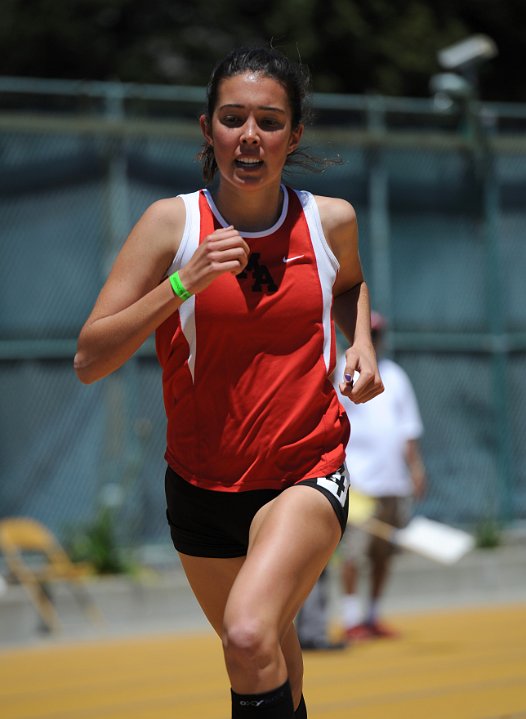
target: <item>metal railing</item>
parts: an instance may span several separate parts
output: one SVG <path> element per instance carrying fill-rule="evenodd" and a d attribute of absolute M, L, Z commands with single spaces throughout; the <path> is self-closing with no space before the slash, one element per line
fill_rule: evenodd
<path fill-rule="evenodd" d="M 489 512 L 484 502 L 494 481 L 498 484 L 498 496 L 490 511 L 503 520 L 526 517 L 523 435 L 526 430 L 523 408 L 526 391 L 526 309 L 526 287 L 520 262 L 526 216 L 526 105 L 494 104 L 472 101 L 440 110 L 431 99 L 348 96 L 313 94 L 314 121 L 307 134 L 311 147 L 341 154 L 347 161 L 324 175 L 307 180 L 319 194 L 341 194 L 357 204 L 363 233 L 364 263 L 375 306 L 389 318 L 388 351 L 412 368 L 424 405 L 430 467 L 437 474 L 442 471 L 444 445 L 453 440 L 437 422 L 435 408 L 448 412 L 440 385 L 428 390 L 426 380 L 432 375 L 442 387 L 451 371 L 444 361 L 471 366 L 485 378 L 485 387 L 470 387 L 470 402 L 485 408 L 482 414 L 466 410 L 466 466 L 474 456 L 487 475 L 476 501 L 478 515 Z M 14 367 L 26 364 L 39 377 L 39 363 L 58 367 L 72 358 L 84 310 L 98 290 L 119 245 L 150 199 L 150 191 L 185 192 L 200 174 L 193 158 L 201 141 L 197 119 L 205 104 L 205 88 L 0 77 L 0 232 L 4 258 L 2 284 L 5 302 L 0 303 L 0 372 L 8 379 Z M 45 281 L 37 304 L 34 300 L 35 287 L 10 271 L 20 252 L 36 256 L 44 237 L 58 263 L 70 236 L 72 241 L 71 283 L 65 283 L 61 272 L 54 282 L 63 292 L 48 308 Z M 454 318 L 444 322 L 435 308 L 426 307 L 412 265 L 415 254 L 432 270 L 435 263 L 443 278 L 440 299 Z M 438 217 L 448 219 L 445 231 L 459 236 L 460 258 L 442 253 L 439 235 L 423 250 L 419 232 L 431 236 Z M 80 220 L 75 213 L 85 207 L 77 195 L 71 208 L 72 185 L 91 188 L 89 209 Z M 447 499 L 437 490 L 429 505 L 436 515 L 448 519 Z M 480 287 L 477 296 L 462 290 L 455 262 L 462 262 L 471 286 Z M 48 223 L 42 229 L 40 215 L 28 223 L 24 215 L 36 200 Z M 138 353 L 136 363 L 148 364 L 155 355 L 151 340 Z M 137 366 L 125 382 L 129 397 L 137 395 Z M 75 267 L 75 256 L 90 258 L 91 276 Z M 468 470 L 454 468 L 464 489 L 469 486 Z M 483 459 L 486 448 L 480 436 L 491 436 L 491 458 Z M 86 297 L 85 306 L 72 303 L 71 284 L 75 285 L 74 298 Z M 95 235 L 101 240 L 95 253 L 86 245 Z M 60 205 L 61 223 L 53 224 L 56 205 Z M 443 437 L 442 449 L 433 448 L 434 436 Z M 417 230 L 407 218 L 423 217 Z M 471 521 L 467 505 L 458 516 Z M 92 211 L 98 217 L 95 226 L 88 226 Z M 57 233 L 63 237 L 64 244 L 54 244 Z M 479 429 L 472 434 L 467 430 L 470 422 Z"/>

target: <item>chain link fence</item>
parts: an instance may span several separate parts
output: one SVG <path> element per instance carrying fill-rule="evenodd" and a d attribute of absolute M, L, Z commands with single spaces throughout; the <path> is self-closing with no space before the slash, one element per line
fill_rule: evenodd
<path fill-rule="evenodd" d="M 2 256 L 0 267 L 0 516 L 28 514 L 43 521 L 62 538 L 93 521 L 103 506 L 118 514 L 119 543 L 130 546 L 167 542 L 163 492 L 165 424 L 158 366 L 151 340 L 121 371 L 93 386 L 80 386 L 71 368 L 76 338 L 119 248 L 135 221 L 152 201 L 199 188 L 202 178 L 196 156 L 201 143 L 197 119 L 204 102 L 204 89 L 0 79 L 0 225 Z M 523 277 L 526 264 L 526 143 L 521 132 L 526 124 L 526 107 L 473 105 L 440 111 L 429 101 L 352 97 L 314 96 L 315 122 L 306 135 L 312 153 L 342 160 L 321 174 L 290 173 L 290 184 L 318 193 L 346 197 L 355 205 L 360 223 L 361 255 L 375 307 L 389 317 L 388 352 L 405 367 L 414 384 L 425 424 L 423 451 L 429 475 L 429 491 L 418 509 L 433 518 L 474 528 L 487 520 L 508 524 L 526 519 L 526 284 Z"/>

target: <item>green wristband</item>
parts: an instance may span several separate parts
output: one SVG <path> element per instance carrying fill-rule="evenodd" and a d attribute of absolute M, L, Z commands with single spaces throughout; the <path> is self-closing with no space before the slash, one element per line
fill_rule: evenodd
<path fill-rule="evenodd" d="M 168 277 L 174 294 L 180 298 L 185 301 L 191 297 L 192 295 L 184 286 L 181 281 L 178 270 Z"/>

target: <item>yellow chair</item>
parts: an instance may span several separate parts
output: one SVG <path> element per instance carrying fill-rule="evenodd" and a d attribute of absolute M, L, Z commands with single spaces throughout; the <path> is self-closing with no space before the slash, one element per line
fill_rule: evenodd
<path fill-rule="evenodd" d="M 89 571 L 89 566 L 85 564 L 74 564 L 55 537 L 44 525 L 33 519 L 25 517 L 14 517 L 0 520 L 0 549 L 4 555 L 7 567 L 15 579 L 23 586 L 41 618 L 49 630 L 56 631 L 60 629 L 61 624 L 56 610 L 49 593 L 48 584 L 59 581 L 68 584 L 79 604 L 93 623 L 102 624 L 103 618 L 86 589 L 83 579 Z"/>

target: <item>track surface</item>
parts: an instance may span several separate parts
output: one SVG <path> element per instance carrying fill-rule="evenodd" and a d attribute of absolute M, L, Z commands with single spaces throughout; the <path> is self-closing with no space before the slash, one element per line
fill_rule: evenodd
<path fill-rule="evenodd" d="M 495 607 L 394 617 L 394 625 L 403 632 L 402 638 L 358 644 L 338 653 L 307 652 L 305 656 L 305 694 L 311 719 L 526 719 L 526 605 L 504 605 Z M 218 640 L 210 633 L 186 635 L 145 636 L 122 639 L 103 639 L 73 644 L 55 643 L 29 648 L 15 648 L 0 652 L 0 703 L 2 719 L 229 719 L 228 684 Z"/>

